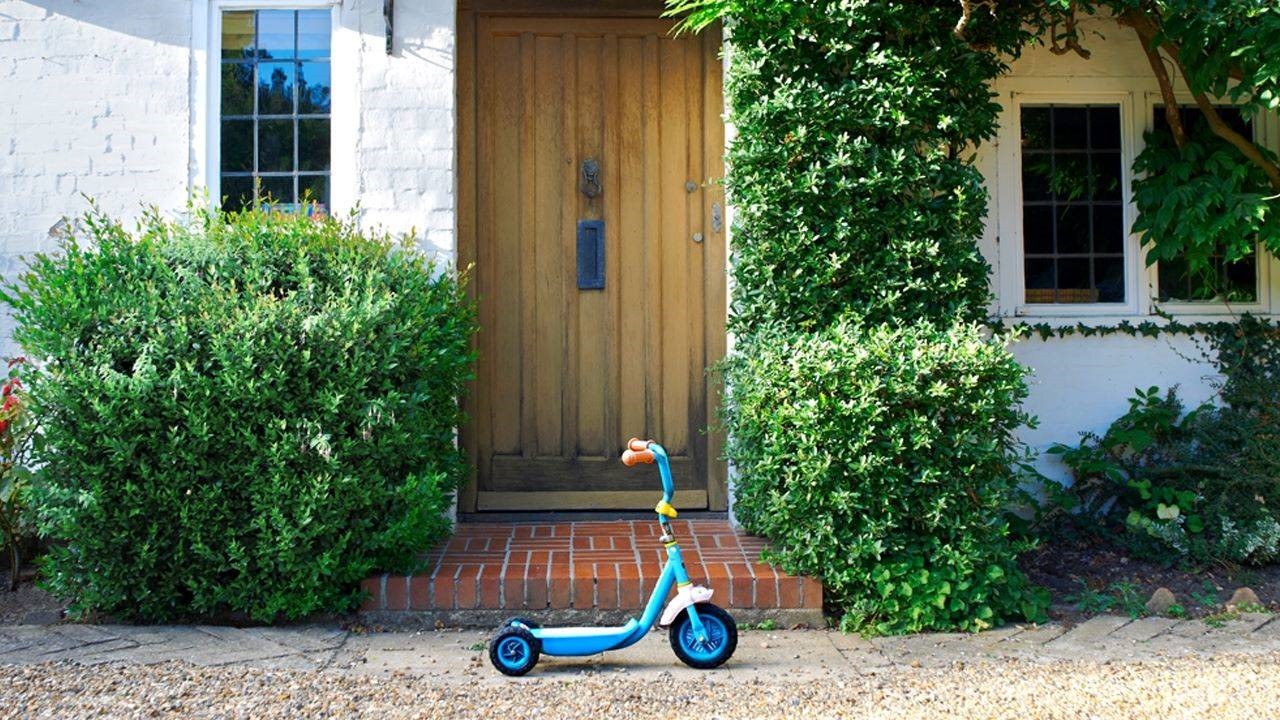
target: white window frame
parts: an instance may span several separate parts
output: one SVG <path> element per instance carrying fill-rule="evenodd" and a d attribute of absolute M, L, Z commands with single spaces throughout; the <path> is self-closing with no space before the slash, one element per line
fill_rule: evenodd
<path fill-rule="evenodd" d="M 329 214 L 345 213 L 353 205 L 352 174 L 353 159 L 341 154 L 337 138 L 351 136 L 352 120 L 358 111 L 354 106 L 354 77 L 338 70 L 348 64 L 338 58 L 345 50 L 341 28 L 341 0 L 194 0 L 192 13 L 191 99 L 191 156 L 189 164 L 189 182 L 192 189 L 204 188 L 212 205 L 220 203 L 221 52 L 222 12 L 239 10 L 304 10 L 331 9 L 331 98 L 335 109 L 330 114 Z"/>
<path fill-rule="evenodd" d="M 1141 254 L 1138 238 L 1130 230 L 1136 216 L 1131 187 L 1133 161 L 1138 151 L 1135 142 L 1142 134 L 1136 131 L 1135 91 L 1131 90 L 1081 90 L 1065 89 L 1060 91 L 1034 91 L 1014 90 L 1001 93 L 999 98 L 1004 106 L 998 135 L 999 157 L 998 164 L 999 290 L 999 311 L 1001 316 L 1048 318 L 1128 317 L 1138 315 L 1149 299 L 1148 286 L 1139 281 Z M 1121 303 L 1025 303 L 1025 288 L 1022 189 L 1021 109 L 1025 106 L 1110 105 L 1119 106 L 1121 129 L 1122 205 L 1126 233 L 1124 266 L 1125 280 L 1125 301 Z"/>
<path fill-rule="evenodd" d="M 1280 266 L 1275 258 L 1262 247 L 1257 247 L 1257 301 L 1252 303 L 1228 303 L 1220 300 L 1212 301 L 1159 301 L 1159 273 L 1158 262 L 1144 268 L 1143 280 L 1147 283 L 1153 313 L 1157 311 L 1171 315 L 1200 316 L 1229 316 L 1243 313 L 1260 314 L 1270 314 L 1273 307 L 1273 289 L 1276 288 Z M 1278 147 L 1275 141 L 1276 124 L 1274 116 L 1264 113 L 1254 115 L 1254 141 L 1272 148 Z M 1146 147 L 1142 134 L 1153 130 L 1155 108 L 1164 104 L 1163 96 L 1157 92 L 1145 92 L 1143 132 L 1138 137 L 1139 152 Z M 1189 94 L 1175 91 L 1175 97 L 1179 105 L 1195 105 L 1194 98 Z"/>

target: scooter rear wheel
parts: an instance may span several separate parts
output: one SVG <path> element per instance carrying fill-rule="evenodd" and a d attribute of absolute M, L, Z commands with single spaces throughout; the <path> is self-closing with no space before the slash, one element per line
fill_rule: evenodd
<path fill-rule="evenodd" d="M 676 656 L 688 666 L 699 669 L 711 669 L 719 666 L 728 660 L 735 651 L 738 639 L 736 623 L 728 613 L 711 603 L 699 603 L 694 606 L 707 636 L 706 642 L 698 641 L 687 610 L 681 611 L 669 629 L 669 639 Z"/>
<path fill-rule="evenodd" d="M 508 676 L 521 676 L 529 672 L 537 663 L 540 655 L 539 642 L 526 628 L 518 626 L 507 626 L 500 629 L 490 642 L 489 655 L 491 662 L 497 670 Z"/>

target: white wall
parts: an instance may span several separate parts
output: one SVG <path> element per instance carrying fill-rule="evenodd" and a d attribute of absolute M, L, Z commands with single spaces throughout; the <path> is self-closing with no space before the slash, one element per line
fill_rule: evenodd
<path fill-rule="evenodd" d="M 49 247 L 49 231 L 63 216 L 83 212 L 88 194 L 109 214 L 135 217 L 144 204 L 180 211 L 192 190 L 205 188 L 212 173 L 207 159 L 211 142 L 206 58 L 212 17 L 221 6 L 205 0 L 0 0 L 0 274 L 9 279 L 21 267 L 18 256 Z M 422 245 L 450 259 L 454 254 L 454 79 L 454 0 L 417 0 L 397 4 L 394 55 L 386 55 L 382 0 L 344 0 L 339 6 L 334 34 L 333 201 L 335 213 L 359 206 L 361 223 L 400 233 L 412 230 Z M 280 0 L 264 0 L 256 5 L 280 4 Z"/>
<path fill-rule="evenodd" d="M 1090 19 L 1082 26 L 1092 58 L 1053 55 L 1044 47 L 1029 48 L 994 88 L 1004 109 L 1000 139 L 979 149 L 978 163 L 992 192 L 986 231 L 979 245 L 993 268 L 992 289 L 996 299 L 991 311 L 1011 324 L 1018 322 L 1102 326 L 1156 320 L 1152 288 L 1156 273 L 1145 265 L 1137 237 L 1130 237 L 1131 275 L 1131 304 L 1123 309 L 1067 307 L 1056 309 L 1023 305 L 1018 268 L 1021 263 L 1020 169 L 1011 151 L 1020 140 L 1010 112 L 1016 102 L 1090 102 L 1092 93 L 1108 93 L 1108 102 L 1121 102 L 1129 121 L 1131 142 L 1125 163 L 1140 151 L 1152 105 L 1159 102 L 1159 90 L 1135 33 L 1108 19 Z M 1081 431 L 1102 431 L 1126 409 L 1135 388 L 1179 386 L 1180 394 L 1190 407 L 1214 396 L 1215 367 L 1204 360 L 1202 345 L 1186 337 L 1135 338 L 1124 334 L 1103 337 L 1029 338 L 1013 347 L 1016 358 L 1032 370 L 1027 410 L 1039 418 L 1040 428 L 1023 430 L 1021 438 L 1040 451 L 1056 442 L 1075 443 Z M 1269 257 L 1262 262 L 1262 300 L 1252 311 L 1267 314 L 1280 305 L 1277 263 Z M 1231 317 L 1224 306 L 1166 306 L 1161 309 L 1187 322 Z M 1065 479 L 1068 473 L 1050 456 L 1041 458 L 1040 469 L 1052 478 Z M 1270 117 L 1263 122 L 1263 137 L 1274 144 L 1278 124 Z"/>
<path fill-rule="evenodd" d="M 127 3 L 104 1 L 44 0 L 33 2 L 0 1 L 0 275 L 10 279 L 21 266 L 18 256 L 49 247 L 49 231 L 63 215 L 81 213 L 87 206 L 81 194 L 91 196 L 109 213 L 134 217 L 145 203 L 180 208 L 188 193 L 186 160 L 189 150 L 189 63 L 190 3 L 167 0 L 137 0 Z"/>

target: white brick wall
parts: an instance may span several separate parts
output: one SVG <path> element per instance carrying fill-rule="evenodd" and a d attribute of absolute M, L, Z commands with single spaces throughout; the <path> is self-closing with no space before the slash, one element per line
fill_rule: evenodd
<path fill-rule="evenodd" d="M 133 217 L 145 203 L 180 208 L 188 193 L 190 3 L 167 0 L 132 0 L 128 3 L 99 0 L 0 0 L 0 273 L 9 278 L 21 266 L 18 256 L 48 247 L 50 229 L 62 216 L 81 212 L 88 206 L 81 194 L 91 196 L 109 213 Z"/>

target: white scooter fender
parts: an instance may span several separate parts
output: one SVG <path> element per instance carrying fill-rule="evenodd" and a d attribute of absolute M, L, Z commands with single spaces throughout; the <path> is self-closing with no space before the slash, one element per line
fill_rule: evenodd
<path fill-rule="evenodd" d="M 670 626 L 682 611 L 693 604 L 710 601 L 714 591 L 706 587 L 693 585 L 686 585 L 678 589 L 676 596 L 670 600 L 663 612 L 659 621 L 659 626 L 664 628 Z"/>

